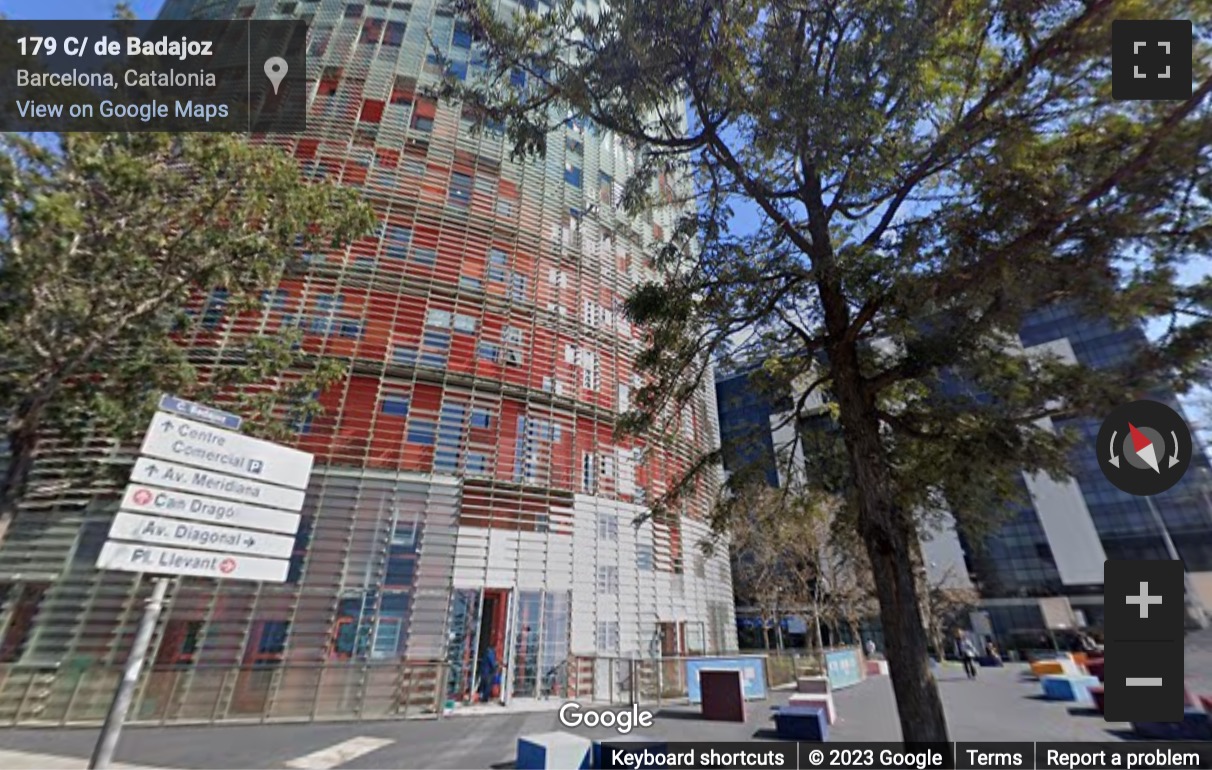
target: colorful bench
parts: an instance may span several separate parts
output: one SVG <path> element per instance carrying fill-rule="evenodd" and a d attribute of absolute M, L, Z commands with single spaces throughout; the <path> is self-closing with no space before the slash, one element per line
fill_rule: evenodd
<path fill-rule="evenodd" d="M 517 747 L 517 758 L 515 766 L 518 770 L 582 770 L 591 767 L 592 751 L 592 742 L 587 738 L 561 732 L 551 732 L 519 737 Z"/>
<path fill-rule="evenodd" d="M 1081 675 L 1082 671 L 1069 657 L 1053 659 L 1039 660 L 1031 662 L 1030 669 L 1035 676 L 1041 679 L 1046 676 L 1056 675 L 1067 676 Z"/>
<path fill-rule="evenodd" d="M 823 706 L 785 706 L 777 709 L 773 716 L 778 738 L 782 740 L 825 742 L 828 737 L 828 719 Z"/>
<path fill-rule="evenodd" d="M 1089 689 L 1099 684 L 1097 678 L 1084 675 L 1075 676 L 1059 675 L 1049 675 L 1042 678 L 1043 694 L 1049 699 L 1054 700 L 1075 702 L 1093 706 L 1093 700 Z"/>
<path fill-rule="evenodd" d="M 869 676 L 873 676 L 888 675 L 888 662 L 884 660 L 866 660 L 866 674 Z"/>
<path fill-rule="evenodd" d="M 831 694 L 802 693 L 798 693 L 790 696 L 787 705 L 793 708 L 804 706 L 821 706 L 825 708 L 828 723 L 831 725 L 836 723 L 837 719 L 836 705 Z"/>
<path fill-rule="evenodd" d="M 668 751 L 668 742 L 663 740 L 632 733 L 625 735 L 620 735 L 610 738 L 593 741 L 593 768 L 606 768 L 603 755 L 607 749 L 620 750 L 629 756 L 641 753 L 646 749 L 661 756 L 656 762 L 636 764 L 627 766 L 646 769 L 667 767 L 667 761 L 663 755 Z M 611 766 L 618 766 L 616 762 Z"/>

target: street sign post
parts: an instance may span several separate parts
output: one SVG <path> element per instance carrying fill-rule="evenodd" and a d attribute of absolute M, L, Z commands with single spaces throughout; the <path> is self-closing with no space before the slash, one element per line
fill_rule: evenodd
<path fill-rule="evenodd" d="M 120 503 L 121 510 L 158 515 L 163 515 L 207 523 L 293 535 L 299 528 L 300 514 L 211 497 L 197 495 L 141 484 L 129 484 Z"/>
<path fill-rule="evenodd" d="M 235 414 L 190 401 L 168 394 L 164 394 L 159 401 L 159 411 L 170 412 L 186 417 L 213 424 L 232 431 L 238 430 L 242 424 L 242 418 Z"/>
<path fill-rule="evenodd" d="M 130 478 L 132 482 L 222 498 L 289 511 L 296 511 L 302 508 L 305 493 L 301 490 L 266 484 L 154 459 L 144 457 L 137 459 Z"/>
<path fill-rule="evenodd" d="M 233 432 L 243 424 L 239 416 L 166 395 L 149 427 L 114 521 L 96 562 L 96 568 L 156 575 L 127 663 L 90 762 L 90 769 L 101 770 L 110 766 L 166 595 L 170 575 L 280 583 L 286 581 L 314 459 L 310 453 Z"/>
<path fill-rule="evenodd" d="M 157 412 L 143 442 L 140 454 L 217 472 L 298 489 L 305 489 L 309 480 L 313 459 L 310 454 L 285 446 L 246 436 L 163 412 Z"/>
<path fill-rule="evenodd" d="M 290 562 L 286 560 L 246 556 L 210 551 L 191 550 L 123 542 L 107 541 L 103 546 L 97 565 L 107 569 L 142 573 L 169 572 L 176 575 L 230 579 L 241 579 L 268 582 L 285 582 Z"/>
<path fill-rule="evenodd" d="M 294 548 L 294 538 L 236 528 L 203 524 L 188 521 L 124 512 L 118 512 L 109 533 L 110 539 L 142 543 L 165 545 L 176 548 L 194 548 L 268 557 L 289 558 Z"/>

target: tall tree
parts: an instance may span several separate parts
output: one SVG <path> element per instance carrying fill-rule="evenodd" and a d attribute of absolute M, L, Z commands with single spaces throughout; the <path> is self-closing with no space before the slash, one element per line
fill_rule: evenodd
<path fill-rule="evenodd" d="M 855 492 L 855 520 L 873 570 L 904 740 L 947 741 L 944 712 L 928 663 L 912 556 L 917 546 L 915 511 L 928 507 L 947 484 L 953 496 L 1007 489 L 1021 470 L 1061 472 L 1065 442 L 1042 418 L 1093 409 L 1148 383 L 1117 372 L 1090 373 L 1055 356 L 1026 355 L 1011 344 L 1026 312 L 1060 301 L 1121 322 L 1175 299 L 1174 267 L 1209 242 L 1212 62 L 1207 35 L 1212 5 L 1174 0 L 721 0 L 614 0 L 594 14 L 569 1 L 498 17 L 490 0 L 454 0 L 491 66 L 489 77 L 444 86 L 444 95 L 473 102 L 487 120 L 505 120 L 516 152 L 534 155 L 570 112 L 638 143 L 644 150 L 624 196 L 632 212 L 646 206 L 660 171 L 692 175 L 696 207 L 655 257 L 667 280 L 637 289 L 628 310 L 650 330 L 650 347 L 642 359 L 654 381 L 636 400 L 650 422 L 698 385 L 710 356 L 780 354 L 790 374 L 823 361 L 820 382 L 831 394 Z M 1197 31 L 1191 96 L 1174 102 L 1113 101 L 1109 46 L 1114 18 L 1191 18 Z M 1142 350 L 1155 373 L 1174 349 Z M 964 392 L 938 387 L 941 372 L 965 384 Z M 749 215 L 751 227 L 731 227 L 738 208 Z"/>
<path fill-rule="evenodd" d="M 0 141 L 0 403 L 8 455 L 0 487 L 0 539 L 25 494 L 38 451 L 49 441 L 70 449 L 93 437 L 113 446 L 133 439 L 145 425 L 162 390 L 209 401 L 219 399 L 246 415 L 253 430 L 270 436 L 289 432 L 289 424 L 318 408 L 312 395 L 345 372 L 340 362 L 312 358 L 299 346 L 298 331 L 263 333 L 261 323 L 279 279 L 301 265 L 301 249 L 329 249 L 369 231 L 374 217 L 352 190 L 303 182 L 296 162 L 284 152 L 232 134 L 65 134 L 48 141 L 7 134 Z M 222 353 L 213 345 L 193 348 L 190 343 L 207 334 L 224 334 Z"/>

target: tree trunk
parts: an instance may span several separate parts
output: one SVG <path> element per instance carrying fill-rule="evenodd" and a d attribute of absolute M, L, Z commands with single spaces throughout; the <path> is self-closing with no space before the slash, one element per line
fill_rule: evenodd
<path fill-rule="evenodd" d="M 27 421 L 15 414 L 10 420 L 7 433 L 8 449 L 7 464 L 3 475 L 0 479 L 0 545 L 4 542 L 7 531 L 17 511 L 18 506 L 25 492 L 37 447 L 38 431 L 25 426 Z"/>
<path fill-rule="evenodd" d="M 915 569 L 916 531 L 910 515 L 894 504 L 892 475 L 880 437 L 880 428 L 874 405 L 868 401 L 860 378 L 857 358 L 852 349 L 836 351 L 841 355 L 831 359 L 841 425 L 858 501 L 858 522 L 870 561 L 878 599 L 888 663 L 902 730 L 903 742 L 949 742 L 945 715 L 940 696 L 929 665 L 927 632 L 923 626 Z"/>

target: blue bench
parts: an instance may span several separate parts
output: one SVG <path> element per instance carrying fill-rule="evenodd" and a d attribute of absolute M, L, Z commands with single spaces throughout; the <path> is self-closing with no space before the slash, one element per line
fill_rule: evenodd
<path fill-rule="evenodd" d="M 591 767 L 592 744 L 590 739 L 562 732 L 552 732 L 519 737 L 517 747 L 517 757 L 515 767 L 519 770 L 585 770 Z"/>
<path fill-rule="evenodd" d="M 828 738 L 828 719 L 825 706 L 784 706 L 777 709 L 774 714 L 777 736 L 782 740 L 825 742 Z"/>
<path fill-rule="evenodd" d="M 1042 679 L 1043 694 L 1049 699 L 1054 700 L 1076 702 L 1087 705 L 1095 705 L 1089 689 L 1100 684 L 1097 678 L 1089 676 L 1057 675 L 1046 675 Z"/>
<path fill-rule="evenodd" d="M 664 755 L 668 750 L 668 741 L 636 734 L 627 734 L 605 739 L 594 739 L 593 744 L 593 768 L 602 768 L 606 766 L 602 756 L 609 749 L 621 750 L 627 755 L 641 754 L 645 749 L 660 755 L 655 762 L 628 766 L 642 770 L 667 767 L 667 762 Z"/>
<path fill-rule="evenodd" d="M 978 658 L 978 662 L 981 667 L 1003 667 L 1004 665 L 1002 658 L 995 656 L 990 656 L 986 655 Z"/>

